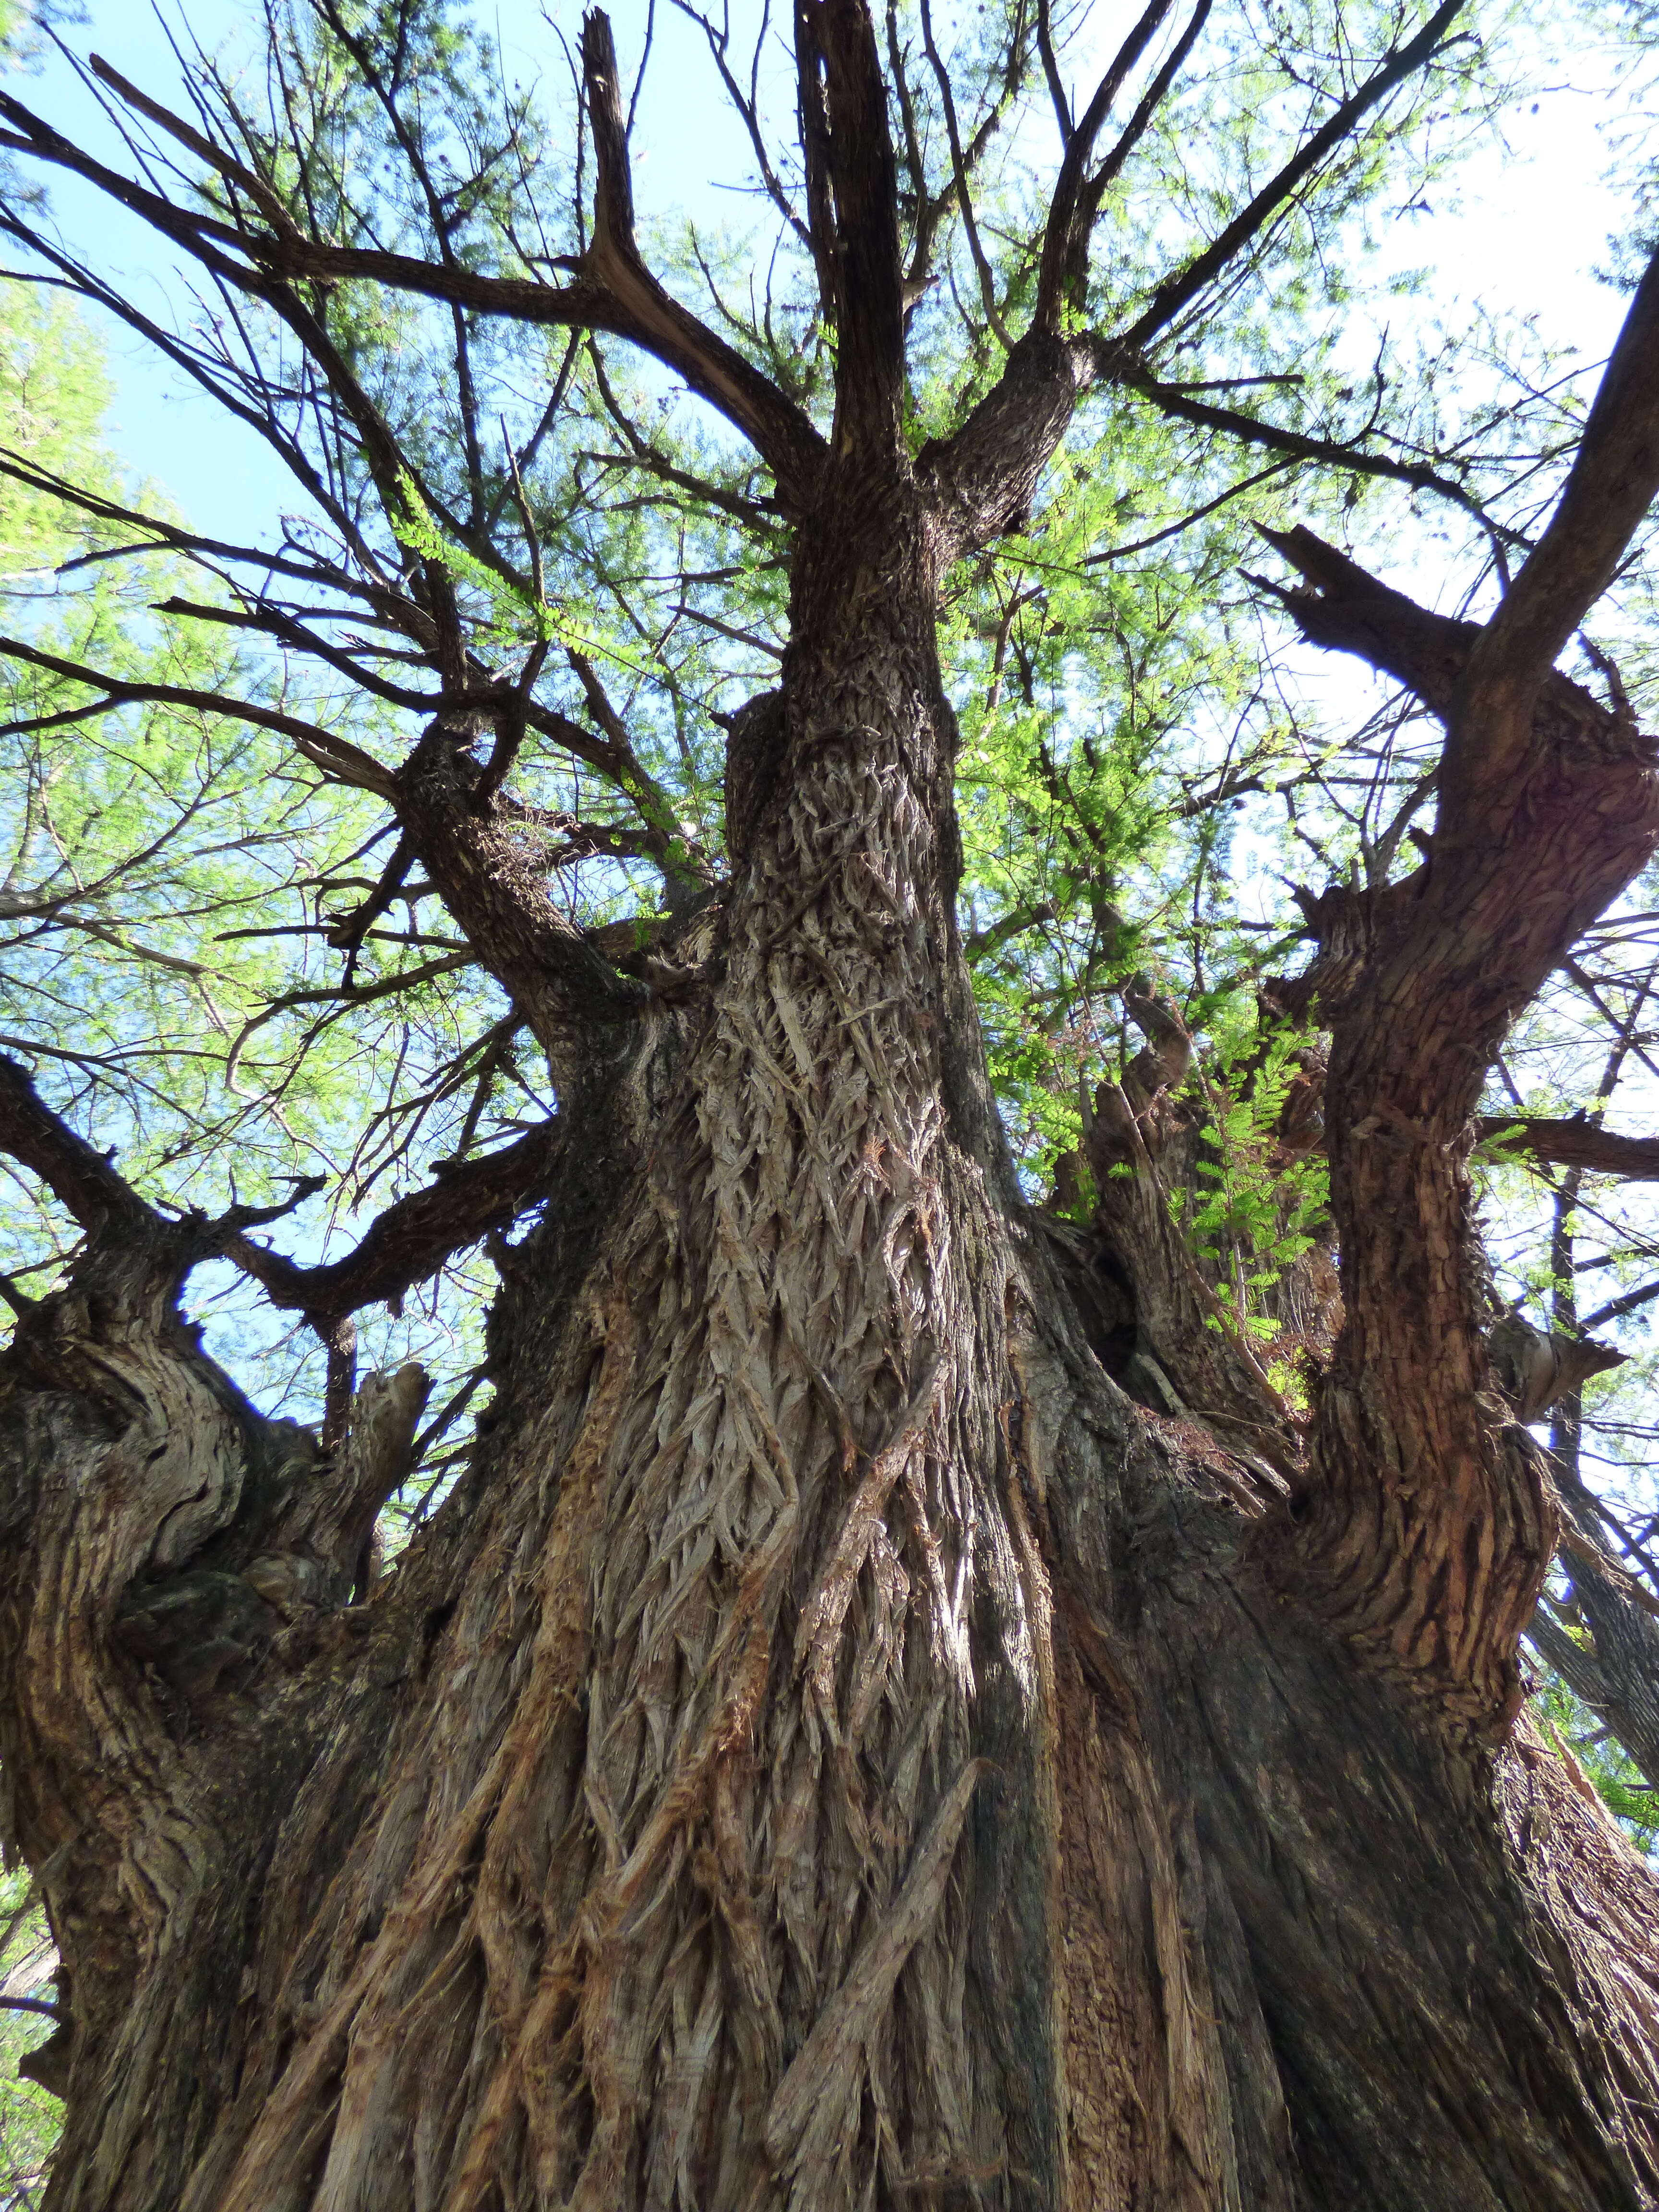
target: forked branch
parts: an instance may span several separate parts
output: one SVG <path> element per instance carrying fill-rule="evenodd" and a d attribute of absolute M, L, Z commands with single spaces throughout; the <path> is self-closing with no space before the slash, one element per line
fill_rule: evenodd
<path fill-rule="evenodd" d="M 1333 1030 L 1325 1110 L 1346 1318 L 1316 1416 L 1297 1559 L 1302 1594 L 1349 1635 L 1433 1692 L 1459 1723 L 1490 1738 L 1509 1727 L 1522 1692 L 1516 1654 L 1553 1549 L 1555 1515 L 1547 1471 L 1525 1431 L 1531 1395 L 1506 1427 L 1489 1413 L 1492 1363 L 1474 1288 L 1480 1271 L 1466 1162 L 1480 1090 L 1508 1026 L 1659 844 L 1659 784 L 1654 744 L 1521 643 L 1516 690 L 1492 734 L 1507 763 L 1502 782 L 1466 775 L 1450 799 L 1444 781 L 1477 680 L 1474 662 L 1498 630 L 1437 617 L 1385 586 L 1308 531 L 1268 534 L 1305 581 L 1279 594 L 1306 636 L 1397 676 L 1449 726 L 1437 828 L 1416 875 L 1366 893 L 1334 888 L 1305 907 L 1322 945 L 1320 995 Z M 1500 722 L 1525 697 L 1524 744 Z"/>
<path fill-rule="evenodd" d="M 1462 0 L 1443 0 L 1413 37 L 1389 54 L 1366 81 L 1333 109 L 1323 124 L 1205 248 L 1157 287 L 1145 311 L 1117 337 L 1117 345 L 1137 355 L 1258 239 L 1330 155 L 1351 141 L 1360 123 L 1393 91 L 1439 53 L 1462 7 Z"/>

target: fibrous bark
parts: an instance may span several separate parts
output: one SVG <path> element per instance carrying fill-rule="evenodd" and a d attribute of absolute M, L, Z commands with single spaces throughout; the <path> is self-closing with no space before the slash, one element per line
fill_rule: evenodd
<path fill-rule="evenodd" d="M 1379 1663 L 1373 1626 L 1335 1613 L 1311 1478 L 1292 1484 L 1220 1417 L 1273 1428 L 1272 1394 L 1172 1291 L 1152 1325 L 1218 1399 L 1160 1419 L 1125 1399 L 1094 1356 L 1047 1232 L 1018 1200 L 960 1024 L 948 842 L 951 725 L 933 662 L 930 605 L 942 539 L 924 506 L 865 495 L 866 529 L 802 557 L 770 793 L 756 805 L 743 867 L 703 939 L 707 1000 L 653 1117 L 633 1074 L 649 1157 L 621 1154 L 601 1235 L 574 1191 L 515 1257 L 497 1330 L 499 1409 L 470 1483 L 381 1592 L 345 1605 L 360 1511 L 317 1520 L 318 1448 L 242 1405 L 169 1314 L 177 1261 L 114 1297 L 77 1290 L 30 1316 L 9 1360 L 6 1767 L 65 1960 L 70 2102 L 59 2205 L 281 2212 L 312 2206 L 1012 2204 L 1639 2206 L 1655 2191 L 1651 1878 L 1526 1729 L 1507 1731 L 1502 1673 Z M 1547 1539 L 1511 1542 L 1477 1484 L 1454 1507 L 1530 1589 Z M 1152 1060 L 1119 1091 L 1122 1146 L 1157 1112 Z M 1480 1469 L 1507 1467 L 1503 1410 L 1468 1412 Z M 1114 1215 L 1148 1292 L 1172 1251 L 1131 1235 Z M 1300 1441 L 1281 1420 L 1273 1455 L 1295 1468 Z"/>
<path fill-rule="evenodd" d="M 896 185 L 874 25 L 857 0 L 823 0 L 796 25 L 814 247 L 838 331 L 836 417 L 830 439 L 654 284 L 637 254 L 609 27 L 590 17 L 582 56 L 600 181 L 592 237 L 568 288 L 499 281 L 250 228 L 228 276 L 303 328 L 290 278 L 374 277 L 528 318 L 626 330 L 754 438 L 793 520 L 790 645 L 777 690 L 734 720 L 731 879 L 673 908 L 649 972 L 631 975 L 565 921 L 526 860 L 501 783 L 521 702 L 475 694 L 441 572 L 423 584 L 447 697 L 395 775 L 356 764 L 547 1052 L 560 1090 L 554 1133 L 467 1173 L 478 1224 L 535 1199 L 542 1218 L 500 1261 L 489 1416 L 457 1490 L 381 1585 L 363 1571 L 367 1527 L 402 1470 L 424 1378 L 369 1377 L 323 1438 L 258 1414 L 205 1357 L 175 1301 L 194 1260 L 230 1249 L 286 1303 L 328 1322 L 459 1241 L 441 1183 L 334 1269 L 297 1270 L 245 1243 L 251 1220 L 165 1220 L 3 1066 L 0 1139 L 83 1224 L 70 1287 L 25 1310 L 0 1369 L 0 1753 L 5 1831 L 39 1873 L 62 1958 L 66 2024 L 47 2066 L 69 2092 L 53 2212 L 477 2212 L 562 2206 L 793 2212 L 898 2205 L 1597 2212 L 1659 2203 L 1659 1889 L 1607 1818 L 1525 1720 L 1517 1652 L 1558 1526 L 1547 1470 L 1491 1376 L 1466 1171 L 1483 1073 L 1509 1020 L 1659 838 L 1653 748 L 1540 660 L 1419 610 L 1303 532 L 1278 541 L 1305 580 L 1286 597 L 1307 635 L 1395 672 L 1449 722 L 1448 782 L 1426 868 L 1366 900 L 1338 888 L 1307 902 L 1318 950 L 1299 993 L 1332 1033 L 1322 1109 L 1341 1276 L 1341 1323 L 1305 1421 L 1284 1401 L 1173 1230 L 1165 1185 L 1189 1040 L 1151 992 L 1131 1002 L 1148 1047 L 1095 1102 L 1095 1218 L 1057 1225 L 1028 1206 L 1002 1146 L 957 935 L 953 723 L 935 656 L 936 603 L 950 564 L 1019 517 L 1080 393 L 1134 360 L 1065 325 L 1082 281 L 1095 102 L 1054 207 L 1036 318 L 956 436 L 908 454 Z M 1621 515 L 1659 459 L 1601 416 L 1541 553 L 1552 624 L 1607 568 L 1594 468 L 1612 467 Z M 1329 143 L 1444 34 L 1445 6 L 1320 129 Z M 1167 283 L 1128 337 L 1133 355 L 1225 261 L 1218 242 Z M 1607 387 L 1621 406 L 1651 353 L 1645 288 Z M 134 186 L 127 203 L 204 254 L 219 233 Z M 98 167 L 0 100 L 34 150 L 88 174 Z M 1254 227 L 1303 182 L 1316 151 L 1251 203 Z"/>

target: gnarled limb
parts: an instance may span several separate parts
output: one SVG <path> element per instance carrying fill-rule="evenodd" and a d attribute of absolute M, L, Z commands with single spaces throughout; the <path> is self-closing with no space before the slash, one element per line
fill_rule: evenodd
<path fill-rule="evenodd" d="M 1506 1729 L 1522 1695 L 1515 1652 L 1553 1547 L 1553 1503 L 1537 1450 L 1496 1411 L 1479 1320 L 1467 1155 L 1484 1077 L 1510 1021 L 1659 842 L 1659 791 L 1652 745 L 1554 671 L 1533 678 L 1528 742 L 1476 814 L 1468 780 L 1449 812 L 1445 799 L 1425 868 L 1374 895 L 1333 890 L 1306 910 L 1337 958 L 1315 961 L 1333 1040 L 1325 1111 L 1346 1319 L 1318 1408 L 1297 1552 L 1300 1583 L 1334 1620 L 1422 1680 L 1478 1733 Z M 1476 627 L 1431 617 L 1301 530 L 1274 539 L 1313 586 L 1284 595 L 1304 635 L 1387 668 L 1455 727 L 1466 708 L 1471 655 L 1485 647 Z"/>
<path fill-rule="evenodd" d="M 392 1204 L 375 1218 L 353 1252 L 335 1261 L 304 1266 L 237 1234 L 225 1244 L 226 1255 L 260 1285 L 277 1307 L 322 1315 L 340 1315 L 398 1297 L 435 1271 L 453 1253 L 511 1223 L 545 1190 L 564 1133 L 556 1120 L 489 1155 L 443 1165 L 432 1184 Z"/>

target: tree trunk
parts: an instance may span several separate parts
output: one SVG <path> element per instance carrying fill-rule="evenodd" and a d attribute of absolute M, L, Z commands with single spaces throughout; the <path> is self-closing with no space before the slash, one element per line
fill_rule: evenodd
<path fill-rule="evenodd" d="M 1470 1700 L 1304 1591 L 1287 1568 L 1343 1540 L 1308 1521 L 1298 1431 L 1239 1347 L 1224 1353 L 1173 1291 L 1158 1307 L 1191 1357 L 1182 1416 L 1148 1413 L 1117 1389 L 1091 1347 L 1087 1276 L 1104 1247 L 1031 1213 L 1000 1148 L 955 937 L 951 724 L 933 645 L 940 539 L 908 474 L 841 453 L 802 541 L 783 690 L 733 754 L 743 852 L 719 916 L 692 925 L 635 1051 L 580 1101 L 544 1222 L 504 1265 L 492 1340 L 497 1400 L 467 1480 L 383 1586 L 348 1603 L 368 1518 L 395 1483 L 419 1398 L 410 1378 L 364 1387 L 336 1454 L 242 1403 L 173 1312 L 186 1251 L 112 1217 L 71 1290 L 27 1317 L 5 1366 L 0 1523 L 8 1826 L 41 1875 L 65 1967 L 68 2112 L 53 2212 L 527 2212 L 532 2208 L 1118 2207 L 1601 2212 L 1659 2201 L 1659 1892 L 1589 1793 L 1527 1728 L 1472 1723 Z M 1176 1262 L 1133 1230 L 1133 1193 L 1116 1219 L 1144 1284 Z M 1504 1704 L 1516 1600 L 1475 1691 Z M 1542 1572 L 1537 1531 L 1497 1565 L 1520 1588 Z M 1477 1496 L 1468 1541 L 1508 1540 Z"/>

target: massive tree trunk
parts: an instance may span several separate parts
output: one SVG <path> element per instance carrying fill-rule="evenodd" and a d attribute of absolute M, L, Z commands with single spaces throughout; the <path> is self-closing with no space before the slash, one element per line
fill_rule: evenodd
<path fill-rule="evenodd" d="M 498 792 L 511 756 L 499 688 L 455 720 L 469 666 L 441 566 L 422 586 L 443 687 L 435 720 L 396 774 L 315 732 L 304 742 L 377 796 L 545 1050 L 560 1092 L 554 1133 L 465 1170 L 291 1300 L 327 1317 L 387 1292 L 398 1243 L 467 1189 L 483 1218 L 540 1190 L 540 1224 L 501 1258 L 489 1411 L 465 1480 L 383 1583 L 368 1581 L 368 1530 L 404 1470 L 422 1378 L 371 1379 L 324 1442 L 247 1406 L 177 1315 L 184 1273 L 248 1224 L 162 1218 L 0 1066 L 0 1145 L 47 1182 L 88 1231 L 70 1288 L 24 1313 L 0 1371 L 0 1746 L 6 1832 L 39 1874 L 62 1955 L 65 2023 L 37 2068 L 68 2094 L 53 2212 L 516 2212 L 562 2206 L 792 2212 L 921 2206 L 1607 2212 L 1659 2203 L 1659 1892 L 1588 1787 L 1528 1727 L 1516 1650 L 1556 1534 L 1543 1462 L 1488 1376 L 1466 1170 L 1482 1073 L 1507 1022 L 1659 835 L 1652 746 L 1549 668 L 1659 484 L 1658 276 L 1639 295 L 1556 519 L 1485 631 L 1427 616 L 1303 532 L 1279 542 L 1309 586 L 1286 596 L 1308 635 L 1394 672 L 1449 723 L 1437 832 L 1426 868 L 1382 892 L 1310 902 L 1319 957 L 1291 992 L 1333 1031 L 1325 1100 L 1343 1317 L 1310 1419 L 1279 1398 L 1170 1224 L 1171 1032 L 1146 999 L 1151 1049 L 1096 1102 L 1092 1224 L 1053 1222 L 1027 1205 L 1002 1146 L 956 932 L 952 724 L 935 657 L 936 598 L 948 566 L 1019 516 L 1082 389 L 1115 373 L 1221 262 L 1200 255 L 1119 344 L 1063 335 L 1095 204 L 1085 185 L 1098 96 L 1060 173 L 1030 328 L 952 440 L 908 453 L 896 186 L 873 25 L 852 0 L 798 16 L 813 232 L 838 340 L 832 438 L 653 285 L 634 248 L 615 54 L 597 16 L 583 42 L 599 183 L 592 241 L 571 287 L 499 287 L 507 311 L 629 331 L 754 438 L 794 526 L 791 641 L 779 690 L 738 716 L 729 758 L 730 883 L 623 976 L 554 909 Z M 243 239 L 256 288 L 333 361 L 286 283 L 360 274 L 435 291 L 490 281 L 312 240 L 289 223 Z M 1443 35 L 1444 9 L 1354 97 L 1361 112 Z"/>
<path fill-rule="evenodd" d="M 790 659 L 733 751 L 734 881 L 659 963 L 658 996 L 601 1080 L 574 1097 L 544 1223 L 509 1255 L 493 1331 L 496 1404 L 467 1480 L 384 1583 L 349 1603 L 368 1520 L 398 1478 L 419 1378 L 366 1384 L 334 1453 L 246 1407 L 177 1320 L 173 1297 L 200 1227 L 149 1218 L 9 1075 L 8 1137 L 100 1224 L 76 1287 L 26 1316 L 4 1368 L 4 1757 L 13 1830 L 45 1883 L 70 2021 L 45 2061 L 69 2096 L 57 2212 L 360 2212 L 390 2208 L 939 2206 L 1632 2209 L 1659 2199 L 1659 1893 L 1584 1785 L 1516 1717 L 1516 1639 L 1549 1552 L 1548 1501 L 1464 1330 L 1432 1407 L 1401 1401 L 1437 1310 L 1409 1279 L 1385 1306 L 1352 1207 L 1386 1205 L 1456 1300 L 1463 1134 L 1371 1151 L 1407 1188 L 1338 1174 L 1348 1321 L 1311 1444 L 1238 1344 L 1224 1352 L 1156 1196 L 1158 1089 L 1133 1072 L 1097 1122 L 1109 1208 L 1086 1233 L 1032 1212 L 1001 1151 L 954 933 L 951 723 L 933 655 L 933 596 L 950 535 L 909 471 L 842 455 L 800 538 Z M 1182 1413 L 1148 1413 L 1110 1380 L 1091 1274 L 1127 1287 Z M 1394 925 L 1348 961 L 1349 995 L 1415 951 Z M 1337 1014 L 1340 1081 L 1375 1084 L 1351 1035 Z"/>

